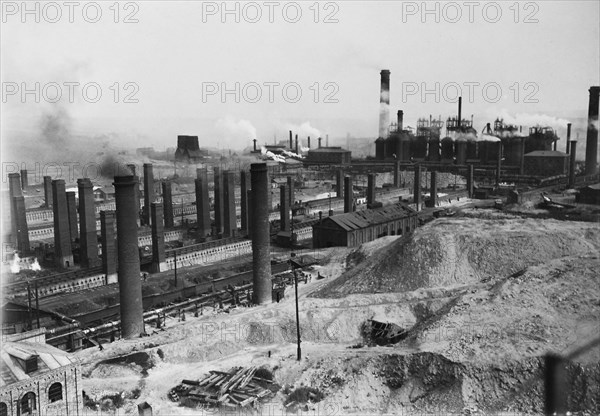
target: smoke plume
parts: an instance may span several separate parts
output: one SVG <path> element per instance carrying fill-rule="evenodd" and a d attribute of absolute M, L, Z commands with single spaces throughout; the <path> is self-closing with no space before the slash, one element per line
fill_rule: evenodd
<path fill-rule="evenodd" d="M 525 126 L 532 127 L 536 126 L 551 127 L 555 130 L 559 128 L 565 128 L 569 121 L 569 120 L 564 119 L 542 114 L 517 113 L 513 116 L 504 108 L 500 113 L 500 118 L 503 119 L 506 124 L 510 124 L 518 126 Z"/>
<path fill-rule="evenodd" d="M 237 120 L 233 117 L 228 115 L 226 117 L 218 119 L 215 126 L 227 146 L 231 148 L 234 147 L 246 147 L 248 143 L 257 138 L 257 131 L 250 121 L 242 119 Z"/>

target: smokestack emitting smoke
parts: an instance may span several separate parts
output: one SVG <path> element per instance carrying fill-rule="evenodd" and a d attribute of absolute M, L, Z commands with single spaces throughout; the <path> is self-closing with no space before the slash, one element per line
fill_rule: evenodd
<path fill-rule="evenodd" d="M 398 110 L 397 115 L 398 132 L 403 130 L 403 110 Z"/>
<path fill-rule="evenodd" d="M 588 124 L 587 130 L 586 149 L 586 156 L 585 171 L 586 175 L 593 175 L 599 172 L 597 167 L 598 159 L 598 152 L 599 108 L 600 86 L 592 86 L 589 90 Z"/>
<path fill-rule="evenodd" d="M 390 78 L 390 70 L 383 70 L 380 72 L 381 78 L 380 105 L 379 132 L 379 137 L 386 139 L 389 125 L 389 100 Z"/>

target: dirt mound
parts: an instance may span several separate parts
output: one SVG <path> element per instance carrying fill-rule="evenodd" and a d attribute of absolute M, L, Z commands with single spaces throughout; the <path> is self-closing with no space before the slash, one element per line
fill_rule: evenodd
<path fill-rule="evenodd" d="M 493 364 L 457 363 L 440 355 L 425 352 L 412 354 L 387 353 L 367 356 L 358 353 L 353 356 L 341 356 L 327 357 L 309 365 L 297 382 L 310 385 L 324 392 L 329 402 L 335 404 L 342 414 L 376 414 L 381 413 L 394 414 L 468 414 L 464 410 L 491 412 L 511 410 L 517 414 L 542 414 L 544 409 L 543 383 L 545 367 L 544 358 L 537 357 L 516 361 L 508 360 Z M 600 407 L 598 396 L 600 369 L 598 364 L 586 366 L 570 362 L 567 366 L 565 385 L 569 409 L 576 412 L 587 411 L 596 414 Z M 344 382 L 338 383 L 331 382 L 338 379 Z"/>
<path fill-rule="evenodd" d="M 597 253 L 600 246 L 600 229 L 591 223 L 528 219 L 488 220 L 467 218 L 438 219 L 419 229 L 410 237 L 393 241 L 387 246 L 370 254 L 363 262 L 345 272 L 342 276 L 312 295 L 316 297 L 338 297 L 356 293 L 378 293 L 411 291 L 421 288 L 470 284 L 494 277 L 505 277 L 528 267 L 566 256 Z M 362 257 L 358 254 L 350 257 L 355 259 Z"/>

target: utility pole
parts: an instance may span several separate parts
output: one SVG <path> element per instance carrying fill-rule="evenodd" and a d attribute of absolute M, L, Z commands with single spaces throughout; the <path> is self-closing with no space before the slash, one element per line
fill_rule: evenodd
<path fill-rule="evenodd" d="M 174 282 L 176 288 L 177 286 L 177 252 L 175 248 L 174 255 Z"/>
<path fill-rule="evenodd" d="M 300 331 L 299 314 L 298 291 L 298 279 L 296 267 L 293 258 L 295 257 L 294 248 L 294 231 L 293 218 L 291 224 L 291 229 L 290 242 L 291 246 L 290 263 L 291 264 L 294 278 L 295 292 L 296 323 L 297 335 L 297 360 L 300 361 L 301 359 L 301 338 Z"/>
<path fill-rule="evenodd" d="M 298 280 L 297 271 L 294 267 L 293 275 L 294 273 L 295 295 L 296 315 L 297 337 L 297 360 L 300 361 L 301 359 L 301 341 L 300 332 L 299 315 L 298 292 Z"/>

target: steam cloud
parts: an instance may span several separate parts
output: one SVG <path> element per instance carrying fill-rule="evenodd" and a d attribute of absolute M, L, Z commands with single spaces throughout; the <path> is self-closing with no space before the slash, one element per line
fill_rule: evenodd
<path fill-rule="evenodd" d="M 565 128 L 569 121 L 565 119 L 555 117 L 543 114 L 518 113 L 513 116 L 504 108 L 500 113 L 499 118 L 502 118 L 506 124 L 512 124 L 518 126 L 526 126 L 530 127 L 537 126 L 546 126 L 551 127 L 555 130 L 559 128 Z"/>
<path fill-rule="evenodd" d="M 257 131 L 250 121 L 242 119 L 237 120 L 231 116 L 226 116 L 226 117 L 218 119 L 215 127 L 229 147 L 245 147 L 248 143 L 248 142 L 257 138 Z"/>
<path fill-rule="evenodd" d="M 299 139 L 309 137 L 316 138 L 321 136 L 321 131 L 311 125 L 310 122 L 306 121 L 299 125 L 290 123 L 286 124 L 285 130 L 290 130 L 294 133 L 299 135 Z"/>

